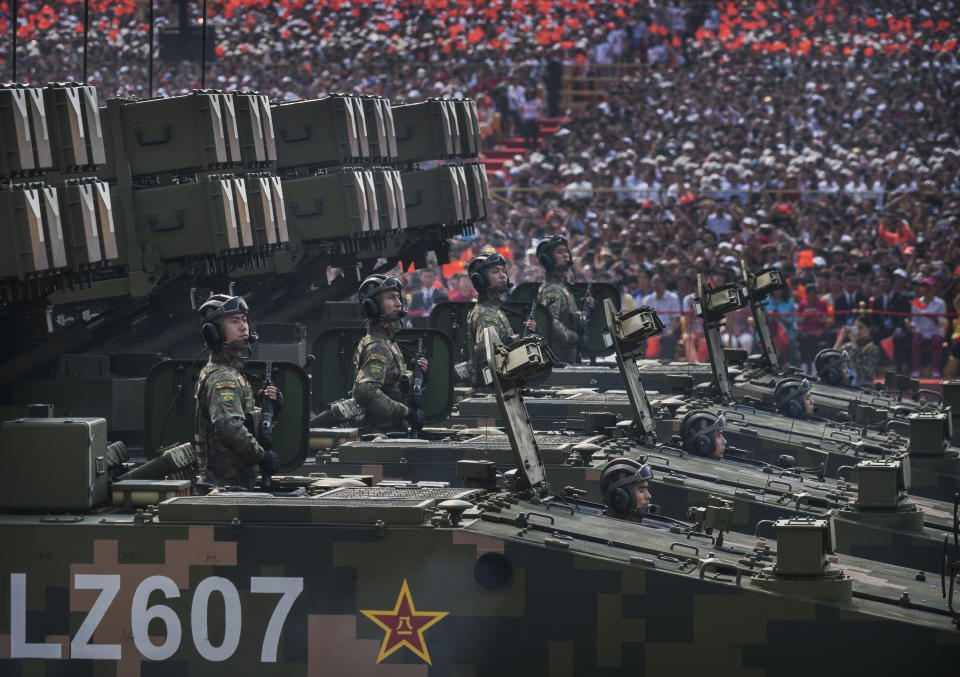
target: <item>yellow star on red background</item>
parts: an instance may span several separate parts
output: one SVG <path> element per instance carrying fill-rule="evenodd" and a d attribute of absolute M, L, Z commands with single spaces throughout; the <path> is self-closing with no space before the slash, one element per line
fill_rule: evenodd
<path fill-rule="evenodd" d="M 417 611 L 414 606 L 406 579 L 405 578 L 395 606 L 392 611 L 361 610 L 364 615 L 386 631 L 377 661 L 379 663 L 404 645 L 426 662 L 432 665 L 423 636 L 424 631 L 446 616 L 450 612 L 435 612 Z"/>

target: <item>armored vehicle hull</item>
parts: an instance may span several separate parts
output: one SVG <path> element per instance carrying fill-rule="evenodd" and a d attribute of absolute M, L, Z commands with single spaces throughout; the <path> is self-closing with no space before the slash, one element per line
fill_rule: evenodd
<path fill-rule="evenodd" d="M 710 669 L 732 674 L 790 675 L 822 668 L 823 652 L 796 651 L 797 642 L 817 646 L 832 656 L 852 656 L 850 666 L 886 674 L 895 669 L 932 674 L 960 659 L 960 637 L 936 581 L 916 581 L 911 571 L 845 556 L 826 566 L 826 575 L 809 577 L 799 594 L 794 581 L 759 575 L 777 553 L 731 536 L 723 549 L 670 532 L 513 496 L 488 509 L 476 503 L 481 494 L 458 489 L 337 489 L 311 497 L 228 495 L 173 499 L 137 516 L 112 512 L 71 517 L 3 516 L 0 525 L 3 542 L 19 544 L 0 553 L 2 599 L 0 665 L 12 672 L 63 670 L 135 675 L 153 674 L 161 661 L 185 674 L 287 675 L 356 674 L 404 670 L 436 675 L 466 669 L 473 674 L 629 674 Z M 439 505 L 451 499 L 464 514 L 454 518 Z M 878 643 L 910 648 L 899 651 L 874 651 Z"/>

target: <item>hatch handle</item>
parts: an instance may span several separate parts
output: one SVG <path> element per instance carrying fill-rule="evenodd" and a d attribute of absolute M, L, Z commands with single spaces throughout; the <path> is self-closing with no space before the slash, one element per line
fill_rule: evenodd
<path fill-rule="evenodd" d="M 834 506 L 826 499 L 803 492 L 799 494 L 795 502 L 795 509 L 799 511 L 804 504 L 828 509 Z"/>
<path fill-rule="evenodd" d="M 792 492 L 793 489 L 791 484 L 788 482 L 780 480 L 771 479 L 766 482 L 766 487 L 769 488 L 773 485 L 779 485 L 787 488 L 788 491 Z"/>
<path fill-rule="evenodd" d="M 916 392 L 916 399 L 920 399 L 919 397 L 921 394 L 930 396 L 936 400 L 937 405 L 941 404 L 943 400 L 942 397 L 942 393 L 929 389 L 918 389 Z"/>
<path fill-rule="evenodd" d="M 891 432 L 891 428 L 895 427 L 906 428 L 906 436 L 909 436 L 910 428 L 908 423 L 904 421 L 900 421 L 895 419 L 890 419 L 886 424 L 884 430 L 887 434 Z M 903 434 L 902 432 L 897 434 Z"/>
<path fill-rule="evenodd" d="M 844 479 L 848 481 L 852 481 L 848 478 L 842 476 L 843 473 L 855 470 L 855 466 L 843 465 L 838 468 L 836 473 L 838 479 Z"/>
<path fill-rule="evenodd" d="M 695 557 L 699 557 L 699 550 L 696 546 L 679 542 L 672 542 L 669 548 L 670 551 L 674 551 L 678 548 L 692 550 Z"/>
<path fill-rule="evenodd" d="M 663 456 L 658 455 L 654 454 L 646 454 L 644 457 L 646 462 L 650 459 L 657 459 L 662 460 L 667 466 L 671 465 L 669 459 Z"/>
<path fill-rule="evenodd" d="M 774 520 L 759 520 L 755 528 L 754 536 L 759 538 L 759 531 L 762 526 L 768 526 L 772 527 L 776 524 Z"/>
<path fill-rule="evenodd" d="M 708 572 L 720 575 L 735 575 L 735 583 L 738 587 L 741 584 L 742 572 L 740 568 L 713 558 L 702 561 L 700 568 L 700 579 L 704 579 Z"/>
<path fill-rule="evenodd" d="M 536 512 L 532 512 L 522 513 L 525 522 L 529 522 L 529 518 L 536 516 L 544 518 L 549 521 L 550 525 L 555 525 L 555 520 L 553 516 L 547 514 Z"/>

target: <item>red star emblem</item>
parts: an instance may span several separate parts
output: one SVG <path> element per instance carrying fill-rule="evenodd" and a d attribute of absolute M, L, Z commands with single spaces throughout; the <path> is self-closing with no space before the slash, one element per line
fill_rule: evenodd
<path fill-rule="evenodd" d="M 406 579 L 404 581 L 393 611 L 360 610 L 363 614 L 383 629 L 386 633 L 376 662 L 379 663 L 404 645 L 426 662 L 432 665 L 423 635 L 424 631 L 446 616 L 450 612 L 435 612 L 417 611 L 414 606 Z"/>

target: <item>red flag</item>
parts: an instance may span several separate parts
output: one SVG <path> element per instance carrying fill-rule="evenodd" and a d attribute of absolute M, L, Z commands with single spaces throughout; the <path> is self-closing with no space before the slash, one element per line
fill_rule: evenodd
<path fill-rule="evenodd" d="M 868 27 L 872 28 L 876 28 L 879 24 L 877 20 L 872 17 L 868 17 L 865 19 L 865 23 Z"/>
<path fill-rule="evenodd" d="M 461 260 L 454 260 L 449 263 L 442 265 L 442 274 L 445 279 L 451 277 L 464 270 L 466 266 L 465 262 Z"/>
<path fill-rule="evenodd" d="M 660 336 L 656 335 L 649 338 L 647 341 L 645 352 L 645 357 L 650 358 L 656 358 L 660 356 L 661 349 Z"/>
<path fill-rule="evenodd" d="M 880 345 L 889 360 L 892 361 L 894 360 L 894 340 L 892 335 L 880 341 Z"/>
<path fill-rule="evenodd" d="M 678 36 L 674 35 L 673 37 L 672 44 L 674 48 L 678 48 L 678 49 L 682 46 L 682 42 Z"/>

